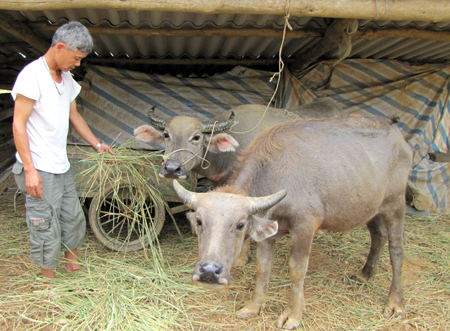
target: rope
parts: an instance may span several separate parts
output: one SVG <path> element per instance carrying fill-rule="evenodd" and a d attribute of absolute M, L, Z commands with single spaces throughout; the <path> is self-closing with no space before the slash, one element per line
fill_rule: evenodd
<path fill-rule="evenodd" d="M 203 157 L 202 158 L 201 167 L 204 171 L 205 170 L 210 167 L 211 163 L 207 160 L 206 160 L 206 156 L 209 150 L 210 145 L 212 140 L 213 135 L 216 123 L 218 122 L 216 120 L 213 125 L 213 126 L 207 148 Z M 203 166 L 204 161 L 207 161 L 209 163 L 205 169 Z"/>
<path fill-rule="evenodd" d="M 234 133 L 247 133 L 252 131 L 259 126 L 263 119 L 278 90 L 280 82 L 281 74 L 284 69 L 284 63 L 282 59 L 282 51 L 285 40 L 286 34 L 286 29 L 288 28 L 292 31 L 293 29 L 289 22 L 290 14 L 290 0 L 287 0 L 287 8 L 285 8 L 285 20 L 284 24 L 282 41 L 280 46 L 279 53 L 279 71 L 272 76 L 269 81 L 272 82 L 277 75 L 279 78 L 277 82 L 275 90 L 262 115 L 258 123 L 251 129 L 247 131 L 241 132 L 233 131 L 232 128 L 240 122 L 236 121 L 231 127 L 229 132 Z M 203 146 L 197 153 L 195 153 L 186 148 L 176 150 L 162 157 L 165 163 L 174 153 L 182 151 L 187 151 L 192 152 L 193 156 L 180 165 L 183 166 L 196 157 L 202 158 L 201 167 L 204 171 L 209 168 L 211 164 L 206 158 L 212 139 L 215 127 L 217 121 L 214 123 L 209 142 L 206 150 L 204 156 L 197 155 L 203 150 Z M 205 160 L 208 164 L 205 168 L 204 166 Z"/>
<path fill-rule="evenodd" d="M 199 156 L 198 154 L 203 151 L 204 147 L 203 147 L 196 153 L 187 148 L 184 148 L 173 151 L 167 155 L 163 155 L 163 159 L 165 163 L 169 158 L 170 160 L 170 156 L 177 152 L 184 151 L 192 152 L 193 156 L 179 166 L 183 166 L 196 157 L 199 157 L 202 161 L 200 167 L 204 170 L 208 169 L 211 165 L 211 162 L 206 159 L 206 156 L 209 150 L 209 147 L 211 143 L 215 127 L 215 125 L 219 122 L 215 121 L 213 125 L 213 129 L 212 129 L 209 141 L 204 155 L 203 156 Z M 208 164 L 205 168 L 204 164 L 205 160 Z"/>
<path fill-rule="evenodd" d="M 189 149 L 188 148 L 184 148 L 173 151 L 170 153 L 166 155 L 163 155 L 163 159 L 165 163 L 169 158 L 170 160 L 170 156 L 178 152 L 185 151 L 187 151 L 193 154 L 193 156 L 179 166 L 183 166 L 193 159 L 193 158 L 198 157 L 209 163 L 209 165 L 205 168 L 203 169 L 207 169 L 210 165 L 210 162 L 203 157 L 198 155 L 203 150 L 203 146 L 197 153 L 195 153 Z M 206 156 L 206 153 L 205 154 Z"/>
<path fill-rule="evenodd" d="M 338 48 L 339 48 L 338 55 L 338 59 L 334 62 L 332 66 L 334 67 L 335 66 L 350 55 L 352 49 L 352 45 L 351 41 L 352 37 L 356 32 L 358 28 L 358 20 L 354 20 L 343 32 L 343 38 L 341 43 L 339 43 Z"/>
<path fill-rule="evenodd" d="M 380 20 L 384 18 L 386 16 L 388 9 L 388 0 L 385 0 L 385 11 L 383 15 L 382 14 L 381 18 L 379 18 Z M 375 0 L 376 8 L 375 19 L 378 19 L 378 0 Z"/>
<path fill-rule="evenodd" d="M 260 125 L 266 113 L 272 102 L 275 97 L 279 87 L 281 76 L 281 74 L 284 69 L 284 63 L 282 59 L 282 50 L 284 45 L 286 34 L 286 29 L 288 28 L 292 31 L 293 29 L 289 22 L 290 14 L 290 0 L 287 0 L 287 9 L 285 6 L 285 15 L 284 19 L 285 19 L 283 31 L 283 35 L 279 51 L 279 72 L 274 73 L 270 80 L 268 81 L 272 82 L 278 75 L 278 78 L 275 90 L 264 111 L 260 119 L 256 125 L 248 131 L 238 132 L 232 130 L 233 126 L 240 122 L 236 122 L 230 129 L 229 132 L 234 133 L 241 134 L 250 132 Z"/>

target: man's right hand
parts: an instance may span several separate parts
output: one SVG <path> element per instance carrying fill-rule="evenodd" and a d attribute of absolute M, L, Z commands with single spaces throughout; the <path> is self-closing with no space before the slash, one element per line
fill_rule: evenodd
<path fill-rule="evenodd" d="M 37 170 L 33 169 L 25 173 L 25 182 L 27 189 L 28 194 L 32 196 L 41 200 L 43 200 L 42 191 L 42 180 Z"/>

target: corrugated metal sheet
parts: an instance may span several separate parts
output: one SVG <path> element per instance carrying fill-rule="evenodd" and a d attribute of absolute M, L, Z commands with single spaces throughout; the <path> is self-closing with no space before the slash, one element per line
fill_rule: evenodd
<path fill-rule="evenodd" d="M 278 57 L 281 39 L 255 35 L 250 37 L 166 37 L 162 36 L 150 37 L 125 35 L 94 35 L 95 43 L 94 53 L 90 57 L 103 59 L 118 58 L 145 59 L 151 58 L 166 59 L 270 59 Z M 276 15 L 253 15 L 213 14 L 209 15 L 192 13 L 147 11 L 140 12 L 111 10 L 94 10 L 71 9 L 48 11 L 3 11 L 21 22 L 47 22 L 58 26 L 70 20 L 77 20 L 89 27 L 96 27 L 120 29 L 189 29 L 193 30 L 221 28 L 234 29 L 283 29 L 284 17 Z M 354 39 L 350 58 L 395 59 L 414 62 L 450 62 L 450 42 L 442 42 L 420 39 L 384 38 L 373 40 Z M 7 63 L 20 61 L 22 56 L 29 60 L 37 57 L 36 53 L 24 44 L 5 44 L 21 41 L 4 31 L 0 36 L 0 57 L 1 73 L 8 75 L 22 66 L 18 65 L 9 68 Z M 374 29 L 409 28 L 450 32 L 450 22 L 434 23 L 411 21 L 377 21 L 359 20 L 359 31 Z M 129 69 L 149 72 L 185 75 L 208 75 L 215 70 L 229 71 L 230 67 L 208 66 L 183 66 L 176 69 L 170 67 L 146 64 L 129 64 L 120 66 Z M 313 17 L 290 17 L 289 22 L 294 30 L 325 30 L 333 19 Z M 283 57 L 287 58 L 294 57 L 318 41 L 319 37 L 307 37 L 298 39 L 286 39 L 283 49 Z M 53 33 L 37 31 L 46 39 L 50 41 Z"/>
<path fill-rule="evenodd" d="M 361 40 L 354 40 L 352 50 L 350 57 L 357 58 L 392 59 L 407 61 L 424 63 L 435 62 L 446 62 L 450 60 L 450 42 L 442 42 L 430 40 L 397 38 L 385 38 L 373 41 Z M 442 22 L 432 24 L 428 22 L 410 21 L 398 21 L 394 22 L 386 21 L 373 21 L 359 20 L 359 30 L 364 31 L 370 29 L 416 29 L 434 31 L 450 32 L 450 22 Z"/>
<path fill-rule="evenodd" d="M 197 37 L 184 38 L 180 37 L 158 37 L 95 35 L 95 51 L 99 57 L 122 56 L 133 58 L 147 58 L 151 57 L 162 58 L 170 57 L 175 58 L 214 58 L 241 58 L 245 56 L 252 58 L 270 58 L 277 55 L 281 40 L 277 39 L 257 37 L 247 37 L 243 38 L 211 37 L 207 38 Z M 8 12 L 18 19 L 25 20 L 30 22 L 47 21 L 52 24 L 60 25 L 70 20 L 78 20 L 88 27 L 150 29 L 209 29 L 218 28 L 241 29 L 256 29 L 261 28 L 281 30 L 284 24 L 284 18 L 280 16 L 254 15 L 204 15 L 188 13 L 146 12 L 139 13 L 119 11 L 89 10 L 71 10 L 66 12 L 62 11 L 28 12 L 22 16 L 17 12 Z M 314 19 L 306 18 L 291 18 L 290 23 L 294 29 L 298 30 L 306 28 L 311 29 L 321 28 L 325 29 L 329 20 L 321 18 Z M 286 54 L 290 55 L 298 50 L 300 44 L 291 40 L 286 41 Z M 47 40 L 51 38 L 52 33 L 43 33 Z M 14 49 L 6 49 L 1 52 L 14 52 Z"/>

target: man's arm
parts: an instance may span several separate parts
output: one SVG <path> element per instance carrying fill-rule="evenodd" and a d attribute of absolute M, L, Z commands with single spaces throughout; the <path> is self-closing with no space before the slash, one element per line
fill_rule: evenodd
<path fill-rule="evenodd" d="M 22 162 L 25 174 L 25 182 L 27 189 L 27 191 L 30 195 L 42 200 L 42 180 L 38 172 L 35 168 L 32 159 L 29 144 L 29 140 L 26 129 L 28 120 L 32 112 L 35 101 L 20 94 L 17 94 L 14 107 L 13 128 L 13 133 L 15 145 Z"/>
<path fill-rule="evenodd" d="M 83 118 L 78 112 L 75 100 L 70 103 L 70 116 L 69 118 L 72 125 L 76 132 L 84 139 L 95 148 L 100 140 L 94 135 L 89 127 Z M 97 150 L 98 154 L 105 151 L 109 151 L 110 154 L 115 155 L 110 146 L 105 143 L 101 143 L 101 146 Z"/>

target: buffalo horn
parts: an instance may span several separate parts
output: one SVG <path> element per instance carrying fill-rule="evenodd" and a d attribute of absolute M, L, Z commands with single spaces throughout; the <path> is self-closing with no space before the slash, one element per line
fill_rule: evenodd
<path fill-rule="evenodd" d="M 216 123 L 209 121 L 207 122 L 202 122 L 202 132 L 207 133 L 211 133 L 213 129 L 214 131 L 215 132 L 221 132 L 226 130 L 230 128 L 234 122 L 235 115 L 233 111 L 231 111 L 231 114 L 228 120 Z"/>
<path fill-rule="evenodd" d="M 287 192 L 284 188 L 283 190 L 269 196 L 259 197 L 247 197 L 247 201 L 248 201 L 251 207 L 251 212 L 252 214 L 256 214 L 269 208 L 270 208 L 276 204 L 280 201 L 286 196 Z"/>
<path fill-rule="evenodd" d="M 192 192 L 186 189 L 180 184 L 179 184 L 177 180 L 173 181 L 174 188 L 178 196 L 182 201 L 185 205 L 191 209 L 194 209 L 194 204 L 197 200 L 197 193 Z"/>
<path fill-rule="evenodd" d="M 156 107 L 154 105 L 148 113 L 148 118 L 151 125 L 159 129 L 164 130 L 166 126 L 167 122 L 168 121 L 159 117 L 154 114 L 154 111 Z"/>

